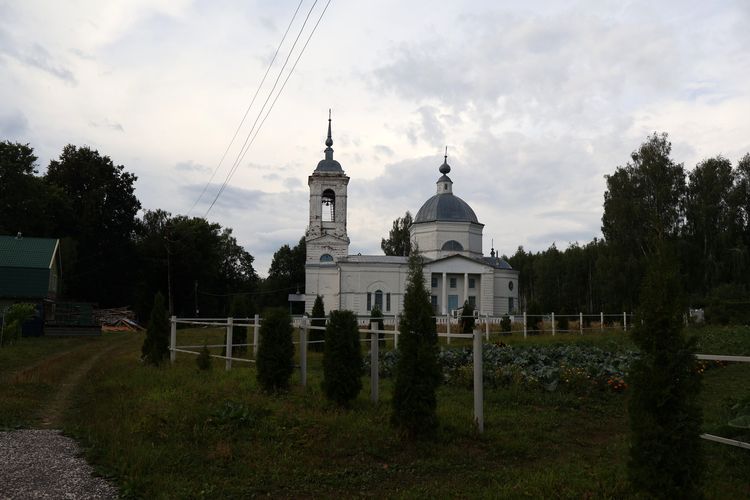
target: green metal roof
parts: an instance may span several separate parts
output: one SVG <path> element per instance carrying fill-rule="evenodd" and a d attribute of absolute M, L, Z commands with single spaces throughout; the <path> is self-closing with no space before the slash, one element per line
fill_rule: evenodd
<path fill-rule="evenodd" d="M 52 264 L 52 260 L 58 243 L 58 239 L 44 238 L 33 238 L 9 236 L 0 236 L 0 267 L 18 268 L 49 269 Z"/>

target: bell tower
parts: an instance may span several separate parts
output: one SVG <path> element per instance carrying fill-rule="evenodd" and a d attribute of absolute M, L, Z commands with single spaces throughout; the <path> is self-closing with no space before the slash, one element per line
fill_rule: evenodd
<path fill-rule="evenodd" d="M 329 109 L 328 132 L 324 159 L 319 162 L 315 170 L 308 178 L 308 183 L 310 191 L 309 222 L 305 237 L 307 250 L 306 264 L 332 264 L 347 256 L 350 241 L 347 235 L 347 189 L 349 178 L 342 169 L 340 163 L 333 159 L 330 110 Z"/>

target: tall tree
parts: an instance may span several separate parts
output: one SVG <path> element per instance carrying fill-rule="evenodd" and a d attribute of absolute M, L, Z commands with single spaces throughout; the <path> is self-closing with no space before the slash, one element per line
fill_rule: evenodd
<path fill-rule="evenodd" d="M 126 171 L 122 165 L 115 165 L 108 156 L 102 156 L 94 149 L 66 145 L 58 160 L 52 160 L 45 176 L 46 182 L 61 189 L 68 201 L 75 216 L 60 222 L 60 230 L 63 235 L 72 237 L 76 242 L 77 262 L 68 263 L 64 282 L 69 296 L 94 301 L 104 305 L 126 305 L 132 294 L 133 250 L 132 240 L 136 226 L 136 215 L 141 205 L 134 193 L 134 184 L 138 177 Z"/>
<path fill-rule="evenodd" d="M 268 276 L 263 285 L 263 307 L 288 307 L 288 294 L 296 292 L 305 293 L 305 274 L 306 244 L 303 236 L 295 247 L 290 247 L 287 243 L 274 253 Z"/>
<path fill-rule="evenodd" d="M 258 277 L 252 265 L 253 257 L 238 244 L 230 229 L 197 217 L 175 216 L 161 210 L 146 212 L 139 224 L 136 240 L 139 265 L 136 309 L 142 313 L 144 298 L 158 290 L 170 295 L 173 315 L 192 316 L 198 309 L 202 315 L 224 315 L 229 312 L 230 298 L 238 293 L 252 294 L 257 291 Z M 247 306 L 247 314 L 254 312 L 255 306 L 252 300 Z"/>
<path fill-rule="evenodd" d="M 410 437 L 425 436 L 434 436 L 438 427 L 436 390 L 442 379 L 442 374 L 439 366 L 436 325 L 429 294 L 425 286 L 422 261 L 417 251 L 410 256 L 407 286 L 404 298 L 404 308 L 400 318 L 399 358 L 397 364 L 393 400 L 392 424 Z"/>
<path fill-rule="evenodd" d="M 730 161 L 720 156 L 701 162 L 689 174 L 689 182 L 686 199 L 686 220 L 685 233 L 689 250 L 685 260 L 686 268 L 692 278 L 687 282 L 703 296 L 720 282 L 729 279 L 729 252 L 732 224 L 734 219 L 731 208 L 731 200 L 734 183 L 734 174 Z"/>
<path fill-rule="evenodd" d="M 381 239 L 381 247 L 385 255 L 394 256 L 408 256 L 411 252 L 411 243 L 409 230 L 413 220 L 412 215 L 407 211 L 403 217 L 398 217 L 393 223 L 392 229 L 389 232 L 388 238 Z"/>
<path fill-rule="evenodd" d="M 65 235 L 58 232 L 58 221 L 73 219 L 69 205 L 60 190 L 44 182 L 42 178 L 37 176 L 37 158 L 28 144 L 13 143 L 3 140 L 0 144 L 0 234 L 9 234 L 14 235 L 20 232 L 25 235 L 39 237 L 61 237 Z"/>
<path fill-rule="evenodd" d="M 623 284 L 624 298 L 623 308 L 631 309 L 636 305 L 644 266 L 644 257 L 654 251 L 654 241 L 675 240 L 683 218 L 683 204 L 685 193 L 685 174 L 683 166 L 671 160 L 671 145 L 666 134 L 653 133 L 631 156 L 631 161 L 623 167 L 618 167 L 613 175 L 606 176 L 607 190 L 604 195 L 604 212 L 602 218 L 602 231 L 606 240 L 611 247 L 627 279 Z"/>

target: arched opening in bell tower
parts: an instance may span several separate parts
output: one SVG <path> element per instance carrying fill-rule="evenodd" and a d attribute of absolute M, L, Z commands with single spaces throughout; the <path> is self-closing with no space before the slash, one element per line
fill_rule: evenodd
<path fill-rule="evenodd" d="M 322 194 L 322 222 L 335 222 L 335 195 L 334 191 L 330 189 L 326 189 Z"/>

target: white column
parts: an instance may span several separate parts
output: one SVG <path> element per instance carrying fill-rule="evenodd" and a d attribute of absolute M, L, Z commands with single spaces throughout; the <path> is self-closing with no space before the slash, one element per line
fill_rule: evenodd
<path fill-rule="evenodd" d="M 483 368 L 481 331 L 475 328 L 473 336 L 473 363 L 474 371 L 473 375 L 474 403 L 474 417 L 478 432 L 482 434 L 484 429 L 483 406 Z"/>
<path fill-rule="evenodd" d="M 442 314 L 448 314 L 447 305 L 447 273 L 443 271 L 442 276 L 442 301 L 441 305 L 442 309 Z"/>
<path fill-rule="evenodd" d="M 464 297 L 463 301 L 465 304 L 468 300 L 468 273 L 464 273 Z"/>
<path fill-rule="evenodd" d="M 376 403 L 379 398 L 379 361 L 378 352 L 379 348 L 378 341 L 377 322 L 370 322 L 371 337 L 370 341 L 371 345 L 371 350 L 370 352 L 371 356 L 370 360 L 371 366 L 371 401 Z"/>
<path fill-rule="evenodd" d="M 171 324 L 170 329 L 170 360 L 172 364 L 176 359 L 176 351 L 174 350 L 176 347 L 176 316 L 172 315 L 170 319 Z"/>
<path fill-rule="evenodd" d="M 301 385 L 306 388 L 307 382 L 307 348 L 308 334 L 307 336 L 309 321 L 307 317 L 303 316 L 301 320 L 299 331 L 300 347 L 300 367 Z"/>
<path fill-rule="evenodd" d="M 259 335 L 260 319 L 258 314 L 254 315 L 253 338 L 253 355 L 256 359 L 257 357 L 259 342 Z"/>
<path fill-rule="evenodd" d="M 225 368 L 227 371 L 231 370 L 232 365 L 232 361 L 233 339 L 233 318 L 229 317 L 231 318 L 227 318 L 226 337 L 226 346 L 225 351 L 227 359 L 225 361 Z"/>

